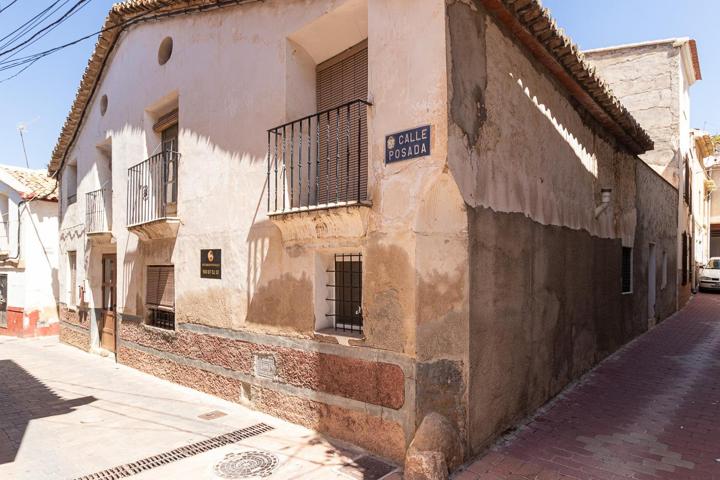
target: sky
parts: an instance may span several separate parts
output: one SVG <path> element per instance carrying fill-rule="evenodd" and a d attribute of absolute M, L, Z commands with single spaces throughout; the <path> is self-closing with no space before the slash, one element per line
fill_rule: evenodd
<path fill-rule="evenodd" d="M 667 38 L 688 36 L 697 40 L 703 80 L 691 87 L 691 125 L 715 133 L 720 133 L 720 107 L 716 100 L 720 87 L 720 55 L 713 47 L 720 44 L 720 30 L 716 25 L 717 0 L 543 0 L 557 22 L 582 49 L 586 49 Z M 16 78 L 2 82 L 12 72 L 0 71 L 0 163 L 26 166 L 18 126 L 23 124 L 28 161 L 31 168 L 45 168 L 69 110 L 95 42 L 93 38 L 40 60 Z M 48 49 L 99 30 L 113 0 L 92 0 L 67 21 L 22 53 L 27 54 Z M 52 0 L 17 0 L 15 4 L 0 13 L 0 39 L 50 4 Z M 12 1 L 0 0 L 0 10 Z M 72 5 L 73 1 L 64 6 L 63 10 Z"/>

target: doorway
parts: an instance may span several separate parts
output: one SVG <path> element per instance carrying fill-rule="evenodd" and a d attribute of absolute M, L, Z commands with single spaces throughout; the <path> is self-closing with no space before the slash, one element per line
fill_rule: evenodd
<path fill-rule="evenodd" d="M 7 304 L 8 306 L 7 297 L 7 286 L 8 274 L 0 274 L 0 328 L 8 328 L 7 313 Z"/>
<path fill-rule="evenodd" d="M 116 351 L 116 254 L 105 254 L 102 258 L 102 318 L 101 341 L 101 346 L 105 349 L 112 352 Z"/>
<path fill-rule="evenodd" d="M 648 273 L 648 318 L 651 326 L 655 324 L 656 311 L 655 313 L 656 295 L 656 247 L 654 243 L 650 243 L 649 246 Z"/>

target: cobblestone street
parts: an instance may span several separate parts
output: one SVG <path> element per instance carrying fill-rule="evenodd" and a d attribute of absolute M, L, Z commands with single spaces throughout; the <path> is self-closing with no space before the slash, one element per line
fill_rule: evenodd
<path fill-rule="evenodd" d="M 182 479 L 239 478 L 238 472 L 269 474 L 268 479 L 398 479 L 390 471 L 396 468 L 349 446 L 336 442 L 311 431 L 202 393 L 173 384 L 59 343 L 56 338 L 26 339 L 0 337 L 0 479 L 17 480 L 71 479 L 110 470 L 109 474 L 92 478 Z"/>
<path fill-rule="evenodd" d="M 720 479 L 720 295 L 699 294 L 681 311 L 604 362 L 592 372 L 546 407 L 524 426 L 499 443 L 486 455 L 455 475 L 455 480 L 504 479 L 638 479 L 707 480 Z"/>

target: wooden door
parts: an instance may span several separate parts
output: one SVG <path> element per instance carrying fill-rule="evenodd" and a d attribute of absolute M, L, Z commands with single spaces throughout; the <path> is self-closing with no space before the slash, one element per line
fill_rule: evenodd
<path fill-rule="evenodd" d="M 116 255 L 112 254 L 108 254 L 102 256 L 102 317 L 101 346 L 105 349 L 115 353 L 116 339 Z"/>
<path fill-rule="evenodd" d="M 8 278 L 7 274 L 0 274 L 0 327 L 4 328 L 8 328 L 7 319 L 7 283 Z"/>

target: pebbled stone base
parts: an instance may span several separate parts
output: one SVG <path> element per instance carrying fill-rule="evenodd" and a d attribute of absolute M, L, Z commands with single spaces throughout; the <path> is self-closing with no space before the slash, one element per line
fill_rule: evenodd
<path fill-rule="evenodd" d="M 78 329 L 71 328 L 61 322 L 59 332 L 59 338 L 60 342 L 70 345 L 85 351 L 89 351 L 90 343 L 90 335 L 88 330 L 84 333 Z"/>

